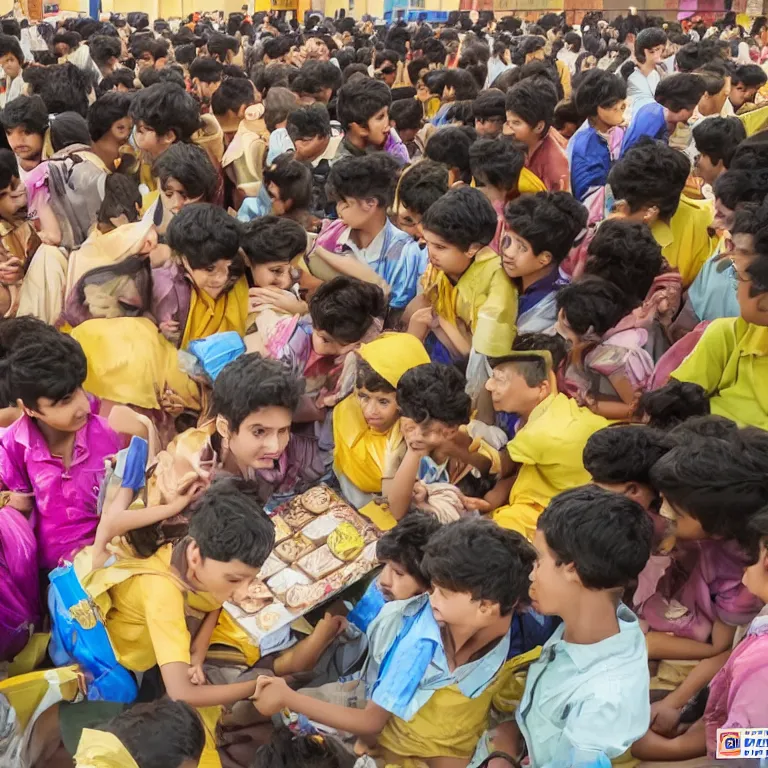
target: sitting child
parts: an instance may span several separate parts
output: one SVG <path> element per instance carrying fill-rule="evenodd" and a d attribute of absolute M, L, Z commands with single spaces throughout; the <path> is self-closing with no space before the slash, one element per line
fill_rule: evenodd
<path fill-rule="evenodd" d="M 561 492 L 587 482 L 589 475 L 582 462 L 581 454 L 589 436 L 607 425 L 605 419 L 580 406 L 572 399 L 557 391 L 554 372 L 564 356 L 562 346 L 540 334 L 524 334 L 517 338 L 510 354 L 490 360 L 493 373 L 486 385 L 496 411 L 516 414 L 519 418 L 514 435 L 501 453 L 500 480 L 485 498 L 494 520 L 503 527 L 514 530 L 531 539 L 535 531 L 537 520 L 552 498 Z"/>
<path fill-rule="evenodd" d="M 318 104 L 313 104 L 308 106 L 300 106 L 290 112 L 287 118 L 285 127 L 276 129 L 270 136 L 267 164 L 271 164 L 277 156 L 286 152 L 294 151 L 296 159 L 309 163 L 315 163 L 328 149 L 331 137 L 331 128 L 330 117 L 325 106 Z"/>
<path fill-rule="evenodd" d="M 492 139 L 501 137 L 506 117 L 505 95 L 503 91 L 493 88 L 480 92 L 472 103 L 472 110 L 476 130 L 479 137 Z"/>
<path fill-rule="evenodd" d="M 682 382 L 671 379 L 667 384 L 655 390 L 647 391 L 642 394 L 633 414 L 634 420 L 662 430 L 669 430 L 691 418 L 710 415 L 711 411 L 708 397 L 704 388 L 697 384 Z"/>
<path fill-rule="evenodd" d="M 213 93 L 210 100 L 211 111 L 222 128 L 224 136 L 224 144 L 227 148 L 236 134 L 249 109 L 256 104 L 256 92 L 252 82 L 248 78 L 238 77 L 225 77 Z"/>
<path fill-rule="evenodd" d="M 428 160 L 422 160 L 403 171 L 398 182 L 394 205 L 397 226 L 419 242 L 423 236 L 421 222 L 429 207 L 447 192 L 449 187 L 449 175 L 447 169 L 441 164 Z"/>
<path fill-rule="evenodd" d="M 460 181 L 471 185 L 472 177 L 469 160 L 470 149 L 475 140 L 474 131 L 470 128 L 448 126 L 436 132 L 429 138 L 424 151 L 424 158 L 441 164 L 449 171 L 449 183 L 451 187 Z"/>
<path fill-rule="evenodd" d="M 509 203 L 504 211 L 506 230 L 501 243 L 502 266 L 506 274 L 517 284 L 519 295 L 517 326 L 520 332 L 546 332 L 553 328 L 557 319 L 556 291 L 568 281 L 558 268 L 569 253 L 575 239 L 585 226 L 587 217 L 586 209 L 567 193 L 557 192 L 523 196 Z"/>
<path fill-rule="evenodd" d="M 697 154 L 695 165 L 696 174 L 704 184 L 713 186 L 719 177 L 728 170 L 731 160 L 738 146 L 746 137 L 746 133 L 743 123 L 735 117 L 722 117 L 716 116 L 709 119 L 699 121 L 692 130 L 693 139 Z"/>
<path fill-rule="evenodd" d="M 153 314 L 164 336 L 184 350 L 190 341 L 203 338 L 219 332 L 232 330 L 244 335 L 248 308 L 248 285 L 242 273 L 243 267 L 238 251 L 240 244 L 240 232 L 237 222 L 222 209 L 210 204 L 195 204 L 184 207 L 172 220 L 167 233 L 167 242 L 174 255 L 172 261 L 165 266 L 153 269 Z"/>
<path fill-rule="evenodd" d="M 130 137 L 132 122 L 129 116 L 130 104 L 130 98 L 127 94 L 112 92 L 99 97 L 88 109 L 87 121 L 91 142 L 91 150 L 102 162 L 108 171 L 112 171 L 121 166 L 123 161 L 122 155 L 123 151 L 128 149 L 127 145 Z"/>
<path fill-rule="evenodd" d="M 410 160 L 418 159 L 421 154 L 416 140 L 416 134 L 422 126 L 423 111 L 420 103 L 415 99 L 402 99 L 393 102 L 390 109 L 390 125 L 395 130 L 407 149 Z"/>

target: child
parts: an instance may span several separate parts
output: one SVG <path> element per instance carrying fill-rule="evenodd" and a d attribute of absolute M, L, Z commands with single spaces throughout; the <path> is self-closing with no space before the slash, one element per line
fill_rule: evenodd
<path fill-rule="evenodd" d="M 20 171 L 20 178 L 24 181 L 26 174 L 39 165 L 42 160 L 44 140 L 49 124 L 48 111 L 42 99 L 38 96 L 19 96 L 11 102 L 7 103 L 0 118 L 10 148 L 16 156 Z"/>
<path fill-rule="evenodd" d="M 636 616 L 619 600 L 622 592 L 637 576 L 650 556 L 651 524 L 641 506 L 626 497 L 591 486 L 569 490 L 557 496 L 539 518 L 534 544 L 539 558 L 531 576 L 530 595 L 534 609 L 547 616 L 558 615 L 563 621 L 543 647 L 541 655 L 528 672 L 524 694 L 516 714 L 517 727 L 524 739 L 532 765 L 601 765 L 623 754 L 646 728 L 650 718 L 649 679 L 645 642 Z M 513 724 L 502 725 L 495 746 L 514 756 L 520 746 Z"/>
<path fill-rule="evenodd" d="M 394 198 L 397 164 L 392 158 L 382 154 L 336 159 L 329 175 L 327 187 L 329 198 L 336 201 L 339 220 L 326 225 L 317 237 L 315 248 L 308 256 L 308 266 L 318 278 L 324 276 L 313 271 L 317 262 L 338 272 L 362 279 L 369 279 L 372 271 L 378 277 L 377 283 L 390 289 L 389 302 L 392 308 L 402 310 L 416 296 L 419 279 L 426 268 L 426 255 L 407 233 L 401 231 L 388 219 L 387 210 Z"/>
<path fill-rule="evenodd" d="M 664 70 L 662 64 L 668 42 L 667 36 L 663 29 L 652 27 L 638 33 L 634 47 L 634 52 L 637 66 L 628 67 L 630 73 L 626 75 L 628 95 L 634 114 L 645 105 L 652 103 Z M 622 67 L 622 77 L 626 71 Z"/>
<path fill-rule="evenodd" d="M 251 107 L 256 104 L 256 94 L 253 84 L 248 78 L 238 77 L 226 77 L 211 95 L 211 109 L 217 121 L 221 125 L 224 136 L 224 144 L 227 148 L 239 130 L 241 122 L 246 118 L 246 114 Z"/>
<path fill-rule="evenodd" d="M 729 99 L 735 114 L 743 114 L 754 108 L 757 92 L 767 83 L 768 77 L 762 67 L 756 64 L 744 64 L 737 67 L 731 75 L 731 87 Z"/>
<path fill-rule="evenodd" d="M 392 128 L 396 130 L 407 149 L 410 161 L 417 159 L 420 154 L 419 147 L 415 137 L 422 126 L 423 111 L 420 103 L 415 99 L 402 99 L 393 102 L 390 111 L 390 123 Z"/>
<path fill-rule="evenodd" d="M 627 88 L 622 78 L 598 68 L 587 73 L 574 94 L 574 106 L 580 118 L 585 119 L 585 124 L 577 131 L 568 145 L 567 153 L 570 164 L 571 187 L 576 198 L 589 206 L 588 199 L 605 186 L 611 166 L 619 156 L 624 131 L 622 127 L 627 101 Z"/>
<path fill-rule="evenodd" d="M 493 139 L 501 136 L 506 116 L 506 102 L 504 93 L 497 89 L 482 90 L 473 102 L 472 109 L 476 131 L 479 137 Z"/>
<path fill-rule="evenodd" d="M 538 350 L 528 351 L 537 335 L 522 335 L 516 340 L 512 353 L 490 360 L 494 372 L 486 385 L 496 412 L 517 414 L 519 418 L 514 435 L 501 455 L 500 479 L 485 499 L 495 521 L 503 527 L 514 530 L 531 539 L 535 531 L 537 519 L 553 497 L 563 491 L 586 482 L 589 477 L 582 463 L 581 454 L 588 437 L 606 425 L 606 421 L 558 391 L 554 379 L 554 359 L 543 338 Z"/>
<path fill-rule="evenodd" d="M 294 150 L 296 154 L 296 158 L 303 161 L 313 163 L 327 151 L 331 137 L 331 126 L 330 119 L 327 109 L 322 105 L 315 104 L 310 106 L 303 106 L 293 110 L 288 116 L 285 127 L 275 130 L 270 137 L 270 147 L 266 162 L 271 163 L 277 155 L 287 151 Z"/>
<path fill-rule="evenodd" d="M 701 416 L 709 416 L 711 412 L 709 400 L 704 388 L 696 384 L 681 382 L 671 379 L 668 383 L 658 389 L 644 392 L 640 398 L 634 412 L 634 419 L 657 429 L 668 430 L 690 419 Z"/>
<path fill-rule="evenodd" d="M 442 84 L 441 106 L 431 121 L 432 125 L 439 127 L 446 125 L 449 119 L 449 113 L 453 105 L 458 102 L 471 102 L 478 96 L 478 85 L 473 76 L 465 70 L 457 69 L 450 69 L 445 72 Z"/>
<path fill-rule="evenodd" d="M 502 266 L 506 274 L 516 282 L 519 293 L 517 325 L 520 332 L 545 332 L 553 328 L 557 319 L 556 291 L 567 282 L 559 267 L 570 251 L 576 238 L 586 225 L 588 211 L 569 194 L 564 192 L 549 193 L 543 192 L 535 195 L 525 195 L 509 203 L 504 211 L 506 230 L 501 243 Z"/>
<path fill-rule="evenodd" d="M 713 186 L 715 182 L 727 169 L 738 145 L 747 137 L 743 123 L 735 117 L 725 117 L 715 116 L 710 119 L 699 121 L 693 128 L 693 139 L 698 155 L 695 162 L 696 173 L 704 183 Z"/>
<path fill-rule="evenodd" d="M 242 273 L 242 265 L 238 252 L 240 245 L 240 233 L 238 223 L 222 209 L 210 204 L 197 203 L 184 207 L 172 220 L 167 233 L 168 246 L 174 253 L 174 259 L 165 266 L 153 269 L 153 313 L 163 334 L 180 348 L 185 349 L 190 341 L 233 329 L 243 336 L 246 326 L 248 285 Z"/>
<path fill-rule="evenodd" d="M 472 177 L 469 160 L 469 151 L 475 139 L 474 131 L 470 128 L 454 126 L 447 126 L 436 132 L 429 138 L 424 151 L 424 158 L 443 164 L 449 170 L 449 184 L 452 188 L 458 181 L 468 185 L 472 182 Z"/>
<path fill-rule="evenodd" d="M 493 207 L 481 191 L 468 187 L 451 190 L 429 208 L 422 221 L 422 227 L 431 262 L 421 280 L 423 294 L 412 301 L 406 313 L 410 317 L 408 331 L 424 341 L 433 360 L 448 361 L 464 358 L 474 349 L 479 355 L 496 356 L 508 351 L 515 334 L 515 319 L 517 315 L 517 291 L 502 269 L 500 257 L 488 247 L 497 229 L 497 217 Z"/>
<path fill-rule="evenodd" d="M 132 120 L 129 115 L 131 100 L 126 94 L 115 92 L 109 92 L 100 97 L 89 107 L 87 120 L 91 141 L 91 151 L 100 158 L 106 168 L 111 171 L 118 167 L 121 157 L 121 150 L 129 141 L 132 125 Z"/>
<path fill-rule="evenodd" d="M 18 348 L 3 362 L 5 387 L 23 414 L 0 438 L 0 481 L 4 489 L 11 492 L 11 506 L 32 519 L 38 546 L 38 567 L 46 572 L 56 567 L 62 558 L 69 558 L 82 547 L 92 543 L 98 522 L 97 504 L 100 480 L 104 475 L 104 460 L 119 450 L 119 436 L 96 414 L 98 403 L 90 401 L 83 389 L 87 371 L 86 358 L 79 344 L 64 334 L 42 334 Z"/>
<path fill-rule="evenodd" d="M 655 100 L 647 103 L 633 111 L 632 119 L 623 139 L 620 156 L 623 157 L 644 136 L 667 143 L 670 135 L 679 123 L 685 123 L 691 118 L 697 105 L 705 92 L 705 84 L 700 76 L 690 73 L 680 73 L 666 78 L 659 83 L 655 92 Z"/>
<path fill-rule="evenodd" d="M 554 86 L 541 78 L 526 78 L 511 88 L 506 94 L 506 107 L 507 123 L 515 139 L 526 145 L 526 167 L 543 182 L 548 191 L 570 191 L 568 160 L 563 149 L 550 132 L 555 109 L 558 99 Z"/>
<path fill-rule="evenodd" d="M 161 193 L 160 198 L 162 205 L 156 210 L 154 221 L 163 234 L 170 223 L 170 217 L 175 216 L 187 205 L 197 203 L 208 203 L 213 201 L 219 182 L 219 177 L 206 152 L 197 145 L 184 143 L 175 143 L 157 158 L 153 165 L 152 173 L 159 183 Z"/>
<path fill-rule="evenodd" d="M 191 64 L 189 68 L 189 75 L 191 83 L 191 92 L 201 106 L 201 114 L 210 110 L 212 97 L 222 83 L 222 75 L 223 65 L 214 59 L 198 57 Z"/>
<path fill-rule="evenodd" d="M 422 236 L 421 221 L 428 208 L 447 192 L 449 187 L 449 174 L 444 165 L 428 160 L 422 160 L 421 162 L 411 165 L 401 174 L 397 188 L 394 205 L 397 226 L 416 240 L 421 240 Z"/>
<path fill-rule="evenodd" d="M 377 737 L 379 753 L 388 763 L 399 764 L 407 758 L 468 762 L 487 727 L 492 713 L 501 719 L 509 717 L 520 691 L 516 674 L 539 655 L 537 645 L 551 633 L 553 624 L 525 611 L 528 578 L 533 564 L 533 550 L 519 536 L 503 530 L 489 521 L 468 519 L 444 526 L 429 539 L 421 566 L 433 589 L 430 594 L 387 604 L 369 629 L 370 651 L 366 677 L 369 687 L 366 709 L 358 710 L 326 704 L 291 691 L 280 681 L 261 679 L 254 705 L 267 716 L 287 707 L 320 723 L 367 737 Z"/>
<path fill-rule="evenodd" d="M 4 90 L 0 98 L 0 106 L 4 107 L 8 103 L 12 101 L 22 94 L 24 86 L 22 75 L 22 70 L 25 62 L 25 58 L 19 41 L 15 36 L 2 34 L 0 38 L 0 65 L 5 76 Z"/>

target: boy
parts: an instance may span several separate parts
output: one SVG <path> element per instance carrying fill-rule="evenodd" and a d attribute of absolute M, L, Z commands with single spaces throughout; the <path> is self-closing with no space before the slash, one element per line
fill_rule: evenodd
<path fill-rule="evenodd" d="M 331 138 L 331 126 L 330 119 L 327 109 L 322 105 L 315 104 L 310 106 L 302 106 L 290 112 L 286 122 L 285 128 L 279 128 L 271 134 L 269 142 L 269 152 L 267 158 L 268 163 L 273 162 L 274 158 L 286 151 L 295 151 L 297 159 L 307 162 L 313 163 L 326 152 Z"/>
<path fill-rule="evenodd" d="M 103 163 L 110 172 L 117 168 L 120 160 L 121 150 L 129 141 L 132 127 L 132 120 L 129 115 L 131 100 L 127 94 L 116 92 L 107 92 L 90 105 L 87 118 L 88 128 L 92 143 L 91 150 Z"/>
<path fill-rule="evenodd" d="M 4 87 L 0 97 L 0 108 L 4 106 L 22 94 L 24 83 L 22 75 L 22 70 L 25 59 L 19 40 L 14 36 L 2 34 L 0 38 L 0 62 L 5 78 Z"/>
<path fill-rule="evenodd" d="M 475 139 L 474 133 L 471 129 L 455 126 L 449 126 L 441 129 L 433 134 L 427 142 L 424 152 L 424 157 L 445 166 L 449 172 L 449 184 L 452 188 L 458 181 L 468 185 L 471 184 L 472 178 L 469 159 L 470 149 Z"/>
<path fill-rule="evenodd" d="M 390 119 L 391 127 L 395 129 L 408 150 L 409 158 L 412 160 L 420 155 L 420 149 L 415 137 L 422 126 L 423 111 L 420 103 L 415 99 L 401 99 L 393 102 L 390 111 Z"/>
<path fill-rule="evenodd" d="M 347 157 L 334 162 L 328 178 L 327 188 L 329 199 L 336 201 L 338 220 L 327 224 L 318 236 L 315 248 L 309 256 L 308 266 L 314 274 L 314 265 L 320 260 L 322 266 L 329 266 L 343 274 L 370 280 L 370 273 L 374 272 L 380 285 L 387 285 L 390 291 L 389 302 L 393 309 L 402 310 L 416 296 L 419 279 L 426 268 L 426 254 L 408 234 L 398 229 L 388 218 L 387 210 L 393 201 L 398 166 L 396 161 L 385 153 L 356 157 Z"/>
<path fill-rule="evenodd" d="M 240 125 L 245 118 L 247 110 L 256 104 L 256 93 L 251 81 L 246 78 L 236 77 L 227 77 L 220 84 L 213 93 L 210 100 L 210 107 L 224 134 L 224 143 L 227 148 L 239 130 Z"/>
<path fill-rule="evenodd" d="M 498 252 L 500 232 L 503 226 L 503 212 L 505 204 L 518 189 L 520 175 L 525 163 L 524 153 L 510 142 L 492 139 L 480 139 L 471 145 L 469 155 L 471 173 L 476 187 L 482 190 L 494 207 L 500 222 L 497 232 L 491 247 Z"/>
<path fill-rule="evenodd" d="M 504 93 L 498 89 L 482 90 L 473 102 L 472 107 L 475 123 L 475 127 L 479 138 L 486 138 L 493 139 L 501 136 L 506 116 L 506 102 Z"/>
<path fill-rule="evenodd" d="M 531 576 L 530 596 L 534 610 L 548 616 L 557 615 L 564 621 L 543 646 L 540 658 L 529 668 L 523 697 L 516 714 L 517 726 L 524 739 L 532 765 L 601 765 L 623 754 L 646 728 L 650 720 L 649 677 L 644 637 L 636 616 L 619 600 L 623 590 L 639 575 L 650 555 L 651 525 L 643 508 L 631 499 L 591 486 L 569 490 L 555 497 L 539 519 L 534 541 L 539 560 Z M 513 723 L 502 725 L 494 745 L 511 755 L 520 754 Z"/>
<path fill-rule="evenodd" d="M 195 144 L 175 143 L 154 162 L 152 173 L 159 182 L 162 206 L 156 211 L 155 222 L 158 227 L 164 223 L 163 233 L 169 224 L 168 218 L 179 213 L 185 205 L 212 201 L 218 187 L 219 177 L 206 152 Z"/>
<path fill-rule="evenodd" d="M 0 120 L 10 147 L 16 156 L 19 166 L 19 176 L 23 182 L 27 174 L 41 163 L 45 135 L 49 125 L 48 111 L 42 99 L 38 96 L 20 96 L 7 104 L 0 115 Z"/>
<path fill-rule="evenodd" d="M 560 266 L 572 248 L 574 240 L 587 224 L 587 210 L 569 194 L 564 192 L 548 193 L 543 192 L 535 195 L 525 195 L 509 203 L 504 211 L 506 230 L 501 243 L 502 266 L 506 274 L 516 282 L 519 291 L 517 324 L 519 332 L 548 332 L 557 320 L 555 293 L 567 280 L 560 270 Z"/>
<path fill-rule="evenodd" d="M 92 543 L 99 520 L 97 509 L 100 480 L 104 475 L 104 460 L 118 451 L 120 446 L 118 436 L 96 412 L 97 402 L 91 402 L 83 389 L 87 371 L 86 358 L 79 344 L 66 335 L 41 333 L 39 339 L 30 340 L 22 347 L 16 348 L 6 362 L 6 390 L 22 411 L 22 415 L 0 438 L 0 485 L 11 494 L 11 505 L 33 520 L 38 544 L 38 568 L 48 572 L 84 546 Z"/>
<path fill-rule="evenodd" d="M 692 128 L 693 142 L 698 153 L 695 163 L 695 171 L 704 183 L 713 186 L 718 177 L 722 175 L 728 168 L 730 161 L 738 146 L 746 137 L 746 132 L 743 124 L 738 118 L 716 116 L 706 120 L 700 121 Z"/>
<path fill-rule="evenodd" d="M 679 123 L 686 123 L 692 116 L 706 89 L 703 79 L 698 75 L 690 73 L 679 73 L 668 77 L 661 81 L 657 87 L 654 96 L 655 100 L 642 106 L 634 112 L 631 122 L 624 136 L 620 156 L 623 158 L 629 149 L 639 142 L 643 136 L 668 143 L 670 135 Z"/>
<path fill-rule="evenodd" d="M 507 352 L 514 340 L 517 311 L 517 291 L 501 267 L 500 257 L 489 247 L 497 229 L 497 216 L 491 204 L 480 190 L 467 187 L 451 190 L 431 206 L 422 220 L 423 237 L 427 244 L 430 263 L 421 280 L 423 293 L 412 301 L 405 314 L 409 319 L 408 331 L 424 341 L 432 360 L 445 362 L 468 357 L 472 349 L 480 355 L 497 356 Z"/>
<path fill-rule="evenodd" d="M 589 475 L 582 464 L 582 452 L 587 440 L 594 432 L 607 426 L 608 422 L 557 390 L 554 376 L 553 355 L 544 344 L 553 344 L 542 339 L 540 350 L 529 351 L 531 344 L 524 334 L 517 339 L 510 354 L 490 360 L 493 374 L 486 384 L 495 411 L 519 415 L 516 432 L 501 455 L 500 480 L 485 498 L 496 522 L 503 527 L 516 531 L 529 538 L 533 538 L 538 518 L 555 495 L 589 481 Z M 552 347 L 562 353 L 562 344 Z"/>
<path fill-rule="evenodd" d="M 424 160 L 411 166 L 402 173 L 396 190 L 395 209 L 397 226 L 418 241 L 422 239 L 421 221 L 428 208 L 447 192 L 449 187 L 449 174 L 444 165 L 428 160 Z"/>
<path fill-rule="evenodd" d="M 539 655 L 538 646 L 552 632 L 552 623 L 523 610 L 533 558 L 531 547 L 518 536 L 485 520 L 467 519 L 443 526 L 427 543 L 422 566 L 433 588 L 430 594 L 387 604 L 369 629 L 370 649 L 367 668 L 368 702 L 363 711 L 326 704 L 291 691 L 281 682 L 261 678 L 254 703 L 262 714 L 271 715 L 285 706 L 320 723 L 366 737 L 376 737 L 382 758 L 395 765 L 410 757 L 467 765 L 493 714 L 508 719 L 520 691 L 516 674 Z M 443 717 L 448 705 L 452 714 L 448 722 Z"/>
<path fill-rule="evenodd" d="M 191 92 L 200 104 L 202 114 L 210 111 L 211 101 L 213 96 L 222 83 L 222 77 L 223 65 L 212 58 L 197 58 L 190 64 L 189 75 L 191 82 Z"/>
<path fill-rule="evenodd" d="M 515 139 L 523 143 L 527 149 L 525 165 L 533 174 L 541 180 L 549 191 L 569 191 L 570 187 L 568 160 L 563 149 L 551 133 L 551 126 L 558 99 L 554 86 L 542 78 L 528 78 L 518 83 L 509 90 L 506 96 L 506 111 L 507 125 Z"/>
<path fill-rule="evenodd" d="M 747 112 L 754 107 L 757 92 L 768 82 L 768 75 L 758 64 L 744 64 L 735 68 L 731 76 L 731 87 L 729 98 L 735 114 L 739 115 Z"/>
<path fill-rule="evenodd" d="M 130 50 L 131 55 L 136 62 L 136 69 L 139 73 L 142 69 L 149 68 L 153 68 L 157 70 L 162 70 L 165 66 L 167 62 L 168 52 L 168 44 L 165 40 L 155 39 L 150 36 L 142 36 L 131 43 Z"/>

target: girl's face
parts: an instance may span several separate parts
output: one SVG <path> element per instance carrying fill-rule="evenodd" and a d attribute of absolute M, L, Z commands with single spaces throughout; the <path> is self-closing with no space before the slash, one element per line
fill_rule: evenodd
<path fill-rule="evenodd" d="M 568 322 L 563 309 L 559 309 L 558 317 L 555 328 L 558 334 L 567 341 L 570 346 L 574 346 L 580 344 L 581 338 L 570 326 Z"/>
<path fill-rule="evenodd" d="M 760 543 L 759 552 L 757 562 L 746 568 L 742 580 L 742 582 L 750 592 L 762 600 L 766 599 L 768 592 L 768 552 L 764 543 Z"/>
<path fill-rule="evenodd" d="M 626 100 L 621 100 L 609 107 L 598 107 L 597 114 L 599 119 L 610 127 L 614 127 L 620 125 L 624 122 L 624 116 L 627 106 Z"/>
<path fill-rule="evenodd" d="M 396 400 L 396 392 L 373 392 L 362 386 L 355 391 L 364 417 L 369 427 L 378 432 L 387 432 L 397 421 L 400 415 Z"/>
<path fill-rule="evenodd" d="M 654 66 L 660 63 L 663 59 L 665 51 L 665 45 L 660 45 L 650 49 L 646 49 L 645 53 L 647 62 L 652 62 Z"/>
<path fill-rule="evenodd" d="M 231 261 L 223 259 L 218 260 L 211 267 L 200 269 L 192 269 L 185 257 L 184 264 L 188 272 L 191 276 L 197 288 L 202 291 L 215 300 L 222 294 L 230 279 L 230 275 Z"/>
<path fill-rule="evenodd" d="M 173 215 L 178 214 L 181 209 L 187 205 L 200 202 L 202 201 L 202 197 L 191 197 L 187 192 L 184 186 L 173 177 L 169 177 L 164 184 L 161 184 L 162 194 L 162 202 L 165 209 Z"/>
<path fill-rule="evenodd" d="M 674 527 L 675 536 L 679 539 L 689 541 L 695 541 L 709 538 L 708 534 L 704 531 L 699 521 L 686 512 L 674 506 L 662 496 L 662 503 L 659 514 L 671 522 Z"/>

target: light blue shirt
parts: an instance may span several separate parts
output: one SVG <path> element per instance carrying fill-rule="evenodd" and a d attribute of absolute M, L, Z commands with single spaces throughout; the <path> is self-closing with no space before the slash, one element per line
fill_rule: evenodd
<path fill-rule="evenodd" d="M 559 626 L 543 647 L 541 657 L 529 669 L 524 693 L 516 718 L 527 745 L 532 768 L 569 768 L 573 766 L 607 766 L 609 760 L 619 757 L 646 732 L 650 724 L 649 675 L 646 644 L 637 617 L 622 603 L 617 610 L 619 633 L 597 643 L 586 645 L 569 643 L 563 639 L 564 625 Z"/>
<path fill-rule="evenodd" d="M 295 147 L 294 143 L 289 136 L 286 128 L 278 128 L 270 134 L 268 150 L 266 161 L 267 165 L 271 165 L 278 156 L 286 152 L 291 152 L 295 151 Z"/>
<path fill-rule="evenodd" d="M 699 321 L 710 321 L 722 318 L 740 316 L 740 310 L 737 298 L 737 282 L 734 268 L 727 260 L 724 265 L 720 253 L 720 247 L 715 254 L 707 260 L 688 291 L 688 298 Z"/>

